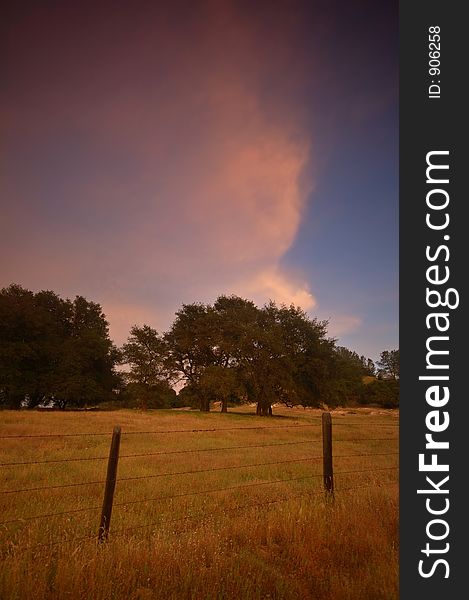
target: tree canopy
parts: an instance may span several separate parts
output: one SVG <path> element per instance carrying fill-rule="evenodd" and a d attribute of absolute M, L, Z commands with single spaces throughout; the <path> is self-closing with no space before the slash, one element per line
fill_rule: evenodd
<path fill-rule="evenodd" d="M 147 325 L 140 326 L 134 325 L 131 329 L 128 340 L 121 349 L 121 361 L 128 365 L 129 369 L 124 376 L 127 385 L 124 391 L 124 399 L 128 404 L 137 406 L 141 408 L 161 408 L 173 406 L 177 395 L 170 385 L 165 363 L 166 359 L 166 347 L 164 341 L 156 330 Z"/>
<path fill-rule="evenodd" d="M 258 415 L 269 415 L 272 411 L 272 404 L 278 402 L 290 405 L 318 406 L 322 403 L 337 404 L 344 396 L 343 391 L 360 382 L 364 367 L 360 357 L 355 361 L 337 349 L 334 340 L 327 337 L 327 322 L 310 318 L 298 307 L 277 306 L 273 301 L 259 309 L 252 301 L 235 296 L 220 296 L 213 305 L 203 304 L 186 304 L 178 311 L 172 327 L 164 336 L 167 347 L 167 364 L 175 379 L 189 385 L 191 398 L 198 396 L 201 410 L 209 410 L 210 399 L 219 399 L 224 411 L 229 398 L 256 403 Z"/>
<path fill-rule="evenodd" d="M 0 388 L 3 404 L 19 408 L 25 401 L 31 407 L 50 400 L 59 406 L 94 404 L 110 398 L 119 380 L 114 368 L 118 360 L 118 352 L 109 337 L 108 324 L 99 304 L 87 300 L 79 295 L 73 301 L 62 299 L 52 291 L 42 291 L 35 293 L 14 284 L 0 290 Z"/>
<path fill-rule="evenodd" d="M 377 363 L 378 367 L 378 374 L 380 378 L 388 379 L 399 380 L 400 358 L 399 353 L 399 349 L 395 350 L 386 350 L 380 353 L 380 359 Z"/>
<path fill-rule="evenodd" d="M 123 405 L 150 408 L 172 407 L 184 402 L 207 412 L 214 401 L 219 401 L 222 411 L 228 411 L 228 406 L 246 402 L 254 404 L 258 415 L 271 415 L 273 404 L 333 407 L 360 402 L 381 402 L 391 406 L 398 405 L 399 350 L 383 351 L 376 369 L 372 360 L 337 344 L 327 333 L 328 322 L 309 317 L 300 307 L 279 305 L 271 301 L 261 307 L 239 296 L 220 295 L 213 304 L 195 303 L 181 305 L 169 330 L 160 334 L 149 325 L 133 326 L 126 342 L 119 351 L 110 340 L 107 321 L 100 305 L 77 295 L 74 300 L 63 299 L 51 291 L 33 292 L 13 284 L 0 290 L 0 401 L 3 406 L 18 407 L 25 405 L 33 407 L 48 401 L 59 407 L 95 404 L 108 400 L 119 400 Z M 125 367 L 125 371 L 115 372 L 118 364 Z M 176 398 L 176 387 L 183 387 Z"/>

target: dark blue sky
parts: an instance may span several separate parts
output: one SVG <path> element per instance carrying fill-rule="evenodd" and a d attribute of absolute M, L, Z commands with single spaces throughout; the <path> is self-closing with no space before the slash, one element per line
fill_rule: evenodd
<path fill-rule="evenodd" d="M 376 118 L 371 119 L 357 127 L 344 128 L 324 168 L 320 173 L 294 244 L 283 260 L 288 263 L 301 265 L 313 283 L 318 305 L 317 312 L 323 319 L 338 313 L 357 317 L 362 325 L 341 336 L 341 342 L 373 357 L 379 350 L 379 342 L 384 339 L 386 347 L 398 347 L 398 122 L 396 102 Z"/>

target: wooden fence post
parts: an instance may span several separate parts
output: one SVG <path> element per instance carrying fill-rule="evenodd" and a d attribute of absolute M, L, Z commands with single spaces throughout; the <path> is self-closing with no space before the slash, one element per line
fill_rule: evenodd
<path fill-rule="evenodd" d="M 120 426 L 115 426 L 113 432 L 108 461 L 107 473 L 104 494 L 101 517 L 98 535 L 98 542 L 101 543 L 108 539 L 110 522 L 111 518 L 114 492 L 116 483 L 117 467 L 118 463 L 121 432 Z"/>
<path fill-rule="evenodd" d="M 327 494 L 333 495 L 334 491 L 333 476 L 333 466 L 332 443 L 332 421 L 330 412 L 324 412 L 322 415 L 322 426 L 323 448 L 323 476 L 324 488 Z"/>

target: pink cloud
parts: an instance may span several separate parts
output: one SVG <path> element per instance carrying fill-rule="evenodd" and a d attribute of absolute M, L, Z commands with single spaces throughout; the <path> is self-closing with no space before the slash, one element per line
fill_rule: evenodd
<path fill-rule="evenodd" d="M 116 341 L 123 342 L 132 323 L 145 321 L 164 330 L 182 302 L 213 299 L 217 294 L 229 292 L 252 297 L 260 304 L 270 299 L 311 309 L 316 301 L 304 278 L 280 265 L 297 234 L 311 182 L 314 141 L 305 136 L 301 115 L 279 89 L 271 98 L 265 91 L 265 82 L 274 69 L 283 73 L 285 86 L 294 87 L 302 74 L 293 68 L 289 40 L 295 33 L 295 19 L 261 37 L 257 27 L 237 11 L 233 2 L 203 4 L 199 20 L 174 26 L 174 16 L 157 6 L 129 29 L 98 18 L 91 22 L 81 14 L 79 23 L 86 26 L 87 44 L 74 29 L 56 30 L 53 18 L 42 19 L 37 15 L 18 25 L 9 42 L 17 52 L 18 77 L 7 108 L 8 122 L 1 128 L 8 134 L 25 137 L 30 145 L 33 159 L 43 166 L 43 156 L 57 156 L 57 165 L 47 165 L 35 175 L 38 181 L 22 181 L 20 167 L 3 177 L 11 193 L 6 218 L 25 223 L 21 240 L 13 229 L 5 231 L 4 241 L 11 257 L 2 274 L 2 285 L 15 280 L 31 288 L 48 287 L 70 296 L 80 292 L 102 303 Z M 61 152 L 67 155 L 66 168 L 69 179 L 62 173 Z"/>

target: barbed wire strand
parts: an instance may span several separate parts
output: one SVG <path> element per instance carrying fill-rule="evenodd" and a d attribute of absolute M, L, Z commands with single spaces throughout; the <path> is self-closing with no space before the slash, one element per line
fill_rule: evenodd
<path fill-rule="evenodd" d="M 384 453 L 358 453 L 347 455 L 333 455 L 333 459 L 338 458 L 343 458 L 362 457 L 383 456 L 399 455 L 399 452 L 386 452 Z"/>
<path fill-rule="evenodd" d="M 284 425 L 264 427 L 266 426 L 257 426 L 226 428 L 211 428 L 189 429 L 159 430 L 135 431 L 122 431 L 122 435 L 164 434 L 181 433 L 215 432 L 234 431 L 259 430 L 292 429 L 298 429 L 306 427 L 321 427 L 321 423 L 312 423 L 308 424 Z M 51 434 L 9 435 L 1 435 L 0 439 L 42 438 L 47 438 L 52 437 L 56 438 L 67 437 L 106 436 L 111 436 L 113 432 L 85 432 L 86 433 Z"/>
<path fill-rule="evenodd" d="M 322 474 L 314 474 L 307 476 L 275 480 L 271 480 L 264 482 L 255 482 L 233 486 L 198 491 L 196 492 L 186 492 L 179 494 L 163 496 L 123 502 L 118 503 L 114 503 L 113 507 L 119 507 L 136 504 L 193 496 L 208 493 L 212 493 L 258 486 L 275 484 L 285 482 L 298 481 L 302 480 L 322 477 Z M 92 507 L 86 507 L 58 513 L 51 513 L 38 515 L 0 522 L 0 526 L 14 523 L 58 516 L 62 516 L 84 512 L 99 510 L 102 506 L 94 506 Z M 359 470 L 338 471 L 333 474 L 335 475 L 365 473 L 386 470 L 398 470 L 398 467 L 385 467 L 383 468 L 378 468 Z"/>
<path fill-rule="evenodd" d="M 238 449 L 258 448 L 291 445 L 297 445 L 309 443 L 318 443 L 322 441 L 320 438 L 315 440 L 306 440 L 291 442 L 284 442 L 267 444 L 235 446 L 213 448 L 164 451 L 145 453 L 140 453 L 124 455 L 119 455 L 119 460 L 125 458 L 133 458 L 154 456 L 178 454 L 192 453 Z M 65 459 L 55 459 L 36 461 L 13 462 L 7 463 L 0 463 L 0 467 L 11 466 L 20 466 L 41 464 L 60 463 L 85 461 L 102 460 L 107 460 L 109 456 L 102 456 L 100 457 L 89 457 Z"/>
<path fill-rule="evenodd" d="M 229 491 L 251 487 L 270 485 L 286 482 L 290 482 L 322 477 L 322 474 L 315 474 L 313 475 L 260 482 L 254 482 L 238 485 L 219 488 L 207 489 L 194 492 L 185 492 L 183 493 L 129 501 L 123 502 L 113 503 L 113 508 L 152 502 L 169 500 L 218 492 Z M 94 506 L 92 507 L 87 507 L 66 511 L 36 515 L 0 522 L 0 526 L 16 523 L 60 516 L 64 516 L 78 513 L 89 512 L 101 509 L 101 506 Z"/>
<path fill-rule="evenodd" d="M 258 448 L 304 444 L 311 443 L 321 443 L 322 439 L 316 439 L 312 440 L 306 440 L 291 442 L 285 442 L 269 444 L 234 446 L 215 448 L 197 449 L 183 450 L 165 451 L 146 453 L 138 453 L 126 455 L 120 455 L 118 459 L 145 457 L 167 455 L 205 452 L 241 449 Z M 107 460 L 109 456 L 102 456 L 98 457 L 90 457 L 63 459 L 50 459 L 38 461 L 24 461 L 18 462 L 0 463 L 0 467 L 21 466 L 75 462 L 101 460 Z M 394 441 L 398 438 L 357 438 L 352 440 L 338 439 L 334 439 L 334 442 L 357 442 L 380 441 Z"/>
<path fill-rule="evenodd" d="M 167 476 L 192 474 L 245 468 L 264 466 L 270 466 L 323 459 L 322 454 L 308 457 L 283 461 L 266 462 L 262 463 L 256 463 L 245 465 L 234 465 L 219 467 L 214 467 L 207 469 L 183 471 L 168 472 L 149 475 L 120 478 L 117 478 L 116 481 L 132 481 L 156 478 Z M 98 481 L 82 482 L 52 486 L 43 486 L 31 488 L 24 488 L 12 490 L 0 490 L 0 494 L 7 494 L 50 490 L 101 484 L 106 483 L 104 479 Z M 397 455 L 397 451 L 392 453 L 353 454 L 349 455 L 336 455 L 335 458 L 348 458 L 364 456 Z"/>
<path fill-rule="evenodd" d="M 235 446 L 231 446 L 215 448 L 176 450 L 163 451 L 146 453 L 124 454 L 119 456 L 119 459 L 135 458 L 167 455 L 193 453 L 230 450 L 271 447 L 279 446 L 298 445 L 312 443 L 321 443 L 322 439 L 314 439 L 312 440 L 304 440 L 292 442 L 283 442 L 268 444 L 262 444 Z M 50 459 L 35 461 L 23 461 L 4 463 L 0 463 L 0 467 L 24 466 L 44 464 L 58 464 L 62 463 L 107 460 L 109 456 L 101 456 L 99 457 L 89 457 L 62 459 Z M 370 439 L 348 440 L 333 440 L 336 442 L 364 441 L 387 441 L 394 438 L 368 438 Z"/>
<path fill-rule="evenodd" d="M 154 527 L 158 525 L 179 522 L 196 519 L 205 520 L 212 517 L 213 514 L 222 514 L 230 511 L 247 509 L 248 508 L 265 506 L 294 499 L 303 496 L 317 494 L 303 494 L 292 497 L 273 500 L 263 503 L 240 505 L 228 509 L 212 510 L 209 516 L 202 513 L 195 515 L 187 515 L 183 517 L 175 519 L 168 519 L 164 521 L 161 520 L 143 525 L 137 525 L 132 527 L 119 529 L 112 532 L 112 536 L 115 537 L 125 534 L 129 531 L 133 531 L 141 529 Z M 50 547 L 72 543 L 87 541 L 96 541 L 96 535 L 90 535 L 68 540 L 60 540 L 52 542 L 35 544 L 21 548 L 25 551 L 39 548 Z"/>
<path fill-rule="evenodd" d="M 399 437 L 374 438 L 362 438 L 342 439 L 333 437 L 333 441 L 336 442 L 358 442 L 379 441 L 399 441 Z"/>
<path fill-rule="evenodd" d="M 358 425 L 363 426 L 363 421 L 362 421 L 355 423 L 344 421 L 340 421 L 333 420 L 332 422 L 333 426 L 344 425 L 354 425 L 354 426 Z M 399 427 L 399 423 L 377 423 L 369 422 L 368 425 L 376 426 L 391 427 Z"/>
<path fill-rule="evenodd" d="M 103 484 L 107 482 L 104 480 L 100 480 L 96 481 L 91 481 L 75 483 L 65 484 L 50 486 L 44 486 L 28 488 L 24 488 L 9 490 L 0 490 L 0 494 L 9 494 L 27 492 L 44 491 L 67 488 L 79 487 L 91 485 Z"/>
<path fill-rule="evenodd" d="M 335 476 L 336 475 L 352 474 L 361 473 L 365 473 L 378 471 L 395 470 L 399 470 L 398 466 L 394 467 L 381 467 L 370 469 L 360 470 L 356 470 L 340 471 L 334 472 L 334 478 Z"/>
<path fill-rule="evenodd" d="M 126 533 L 147 528 L 155 527 L 162 524 L 181 522 L 194 519 L 205 520 L 210 519 L 215 514 L 223 514 L 251 508 L 258 508 L 308 497 L 323 495 L 324 491 L 310 493 L 310 492 L 273 500 L 261 503 L 254 503 L 239 505 L 225 509 L 211 511 L 210 516 L 205 513 L 200 513 L 196 515 L 187 515 L 181 518 L 162 521 L 162 520 L 148 524 L 133 526 L 112 531 L 112 537 L 118 537 Z M 60 540 L 52 542 L 35 544 L 21 548 L 22 551 L 32 550 L 47 547 L 87 541 L 96 541 L 96 535 L 90 535 L 81 537 L 64 540 Z M 375 483 L 345 488 L 339 491 L 344 492 L 371 487 L 378 489 L 383 485 L 393 485 L 398 483 L 397 480 L 380 484 Z"/>
<path fill-rule="evenodd" d="M 184 471 L 168 472 L 149 475 L 121 478 L 117 478 L 116 481 L 131 481 L 155 478 L 174 475 L 181 475 L 233 469 L 254 467 L 259 466 L 265 466 L 298 462 L 302 462 L 310 460 L 323 458 L 321 456 L 314 456 L 305 458 L 282 461 L 260 463 L 256 463 L 247 465 L 236 465 L 198 470 Z M 44 486 L 32 488 L 25 488 L 13 490 L 0 490 L 0 494 L 18 493 L 22 492 L 41 491 L 74 487 L 106 483 L 104 479 L 103 480 L 95 481 L 67 484 L 52 486 Z"/>
<path fill-rule="evenodd" d="M 121 435 L 136 435 L 186 433 L 211 432 L 237 431 L 258 430 L 292 429 L 307 427 L 322 427 L 321 423 L 311 423 L 307 424 L 284 425 L 272 426 L 257 426 L 224 428 L 210 428 L 188 429 L 160 430 L 132 431 L 123 431 Z M 112 432 L 81 432 L 79 433 L 71 433 L 53 434 L 49 433 L 41 434 L 36 434 L 0 435 L 0 439 L 46 438 L 52 437 L 56 438 L 69 437 L 104 436 L 110 436 Z M 339 419 L 334 418 L 333 425 L 363 425 L 363 421 L 357 422 L 342 421 Z M 369 421 L 368 425 L 390 427 L 399 427 L 399 423 L 386 423 Z M 321 417 L 310 417 L 318 419 Z"/>

